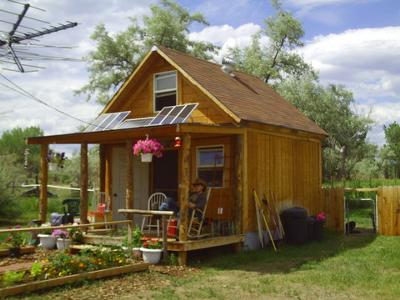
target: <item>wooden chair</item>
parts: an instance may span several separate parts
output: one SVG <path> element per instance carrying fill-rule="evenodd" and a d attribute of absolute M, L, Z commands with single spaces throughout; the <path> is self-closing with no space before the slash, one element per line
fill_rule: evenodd
<path fill-rule="evenodd" d="M 188 237 L 191 238 L 199 238 L 207 236 L 209 234 L 201 234 L 202 229 L 205 218 L 205 216 L 207 209 L 209 199 L 211 191 L 211 188 L 208 188 L 206 192 L 206 202 L 204 207 L 203 210 L 196 208 L 192 210 L 192 215 L 191 213 L 190 220 L 188 230 Z M 202 217 L 197 217 L 200 215 Z"/>
<path fill-rule="evenodd" d="M 150 233 L 152 228 L 156 228 L 157 230 L 157 236 L 160 236 L 160 219 L 150 214 L 148 215 L 143 215 L 143 217 L 141 229 L 143 233 L 145 229 L 146 230 Z M 166 201 L 167 196 L 163 193 L 154 193 L 149 197 L 148 202 L 148 210 L 159 210 L 160 205 Z M 154 220 L 156 221 L 154 225 Z"/>

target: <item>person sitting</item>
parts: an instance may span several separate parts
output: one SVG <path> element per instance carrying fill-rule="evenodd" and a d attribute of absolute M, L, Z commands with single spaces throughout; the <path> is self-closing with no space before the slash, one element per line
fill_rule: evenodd
<path fill-rule="evenodd" d="M 199 219 L 203 217 L 201 212 L 204 208 L 206 204 L 207 198 L 206 189 L 207 191 L 207 185 L 205 181 L 199 178 L 198 178 L 193 182 L 192 187 L 192 191 L 189 197 L 188 207 L 189 209 L 189 218 L 192 214 L 193 209 L 196 209 L 195 217 Z M 201 210 L 199 211 L 196 210 Z"/>

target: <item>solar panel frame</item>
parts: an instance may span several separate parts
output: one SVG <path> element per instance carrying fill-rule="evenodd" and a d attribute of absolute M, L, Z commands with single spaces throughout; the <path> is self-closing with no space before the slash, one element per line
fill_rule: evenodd
<path fill-rule="evenodd" d="M 94 132 L 115 129 L 120 123 L 124 121 L 127 116 L 129 115 L 130 111 L 125 111 L 121 112 L 109 113 L 99 115 L 85 130 L 84 132 Z"/>
<path fill-rule="evenodd" d="M 175 106 L 169 106 L 162 108 L 162 109 L 154 118 L 150 123 L 148 126 L 160 125 L 161 123 L 169 113 Z"/>
<path fill-rule="evenodd" d="M 117 114 L 113 120 L 108 124 L 104 130 L 108 129 L 109 130 L 116 129 L 119 125 L 119 124 L 123 122 L 128 115 L 129 115 L 130 111 L 124 111 L 126 112 L 121 112 Z"/>
<path fill-rule="evenodd" d="M 95 129 L 107 116 L 106 114 L 103 114 L 99 115 L 96 119 L 89 123 L 91 124 L 85 128 L 84 132 L 90 132 L 94 130 L 92 129 Z"/>
<path fill-rule="evenodd" d="M 178 106 L 174 106 L 173 108 L 165 118 L 161 121 L 160 125 L 172 124 L 172 122 L 181 112 L 185 107 L 185 105 L 176 105 Z"/>
<path fill-rule="evenodd" d="M 170 124 L 176 124 L 183 123 L 189 118 L 193 111 L 197 108 L 198 104 L 199 103 L 189 103 L 185 105 L 185 106 L 181 111 Z M 182 115 L 187 108 L 187 110 L 186 115 Z M 182 120 L 178 121 L 178 118 L 182 118 Z"/>

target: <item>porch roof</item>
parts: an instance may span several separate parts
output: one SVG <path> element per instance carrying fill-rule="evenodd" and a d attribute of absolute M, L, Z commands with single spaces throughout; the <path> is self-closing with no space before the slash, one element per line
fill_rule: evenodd
<path fill-rule="evenodd" d="M 82 132 L 54 135 L 35 137 L 30 137 L 26 140 L 28 144 L 79 144 L 83 143 L 94 144 L 107 144 L 120 142 L 129 139 L 139 138 L 143 137 L 147 134 L 157 137 L 167 137 L 185 133 L 217 135 L 225 134 L 240 134 L 244 133 L 245 128 L 239 127 L 201 124 L 188 123 L 184 124 L 175 124 L 167 125 L 149 126 L 125 129 L 110 130 L 94 132 Z"/>

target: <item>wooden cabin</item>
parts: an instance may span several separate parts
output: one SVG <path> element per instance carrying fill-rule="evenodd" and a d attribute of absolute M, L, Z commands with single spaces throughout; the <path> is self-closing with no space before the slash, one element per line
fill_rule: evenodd
<path fill-rule="evenodd" d="M 187 205 L 190 183 L 197 177 L 204 179 L 213 187 L 207 212 L 207 220 L 214 225 L 215 237 L 189 242 L 186 234 L 188 214 L 182 213 L 180 222 L 179 243 L 170 246 L 171 250 L 180 251 L 183 261 L 187 255 L 185 251 L 242 242 L 251 246 L 250 238 L 257 230 L 254 199 L 251 192 L 254 188 L 260 195 L 273 191 L 277 197 L 277 202 L 306 207 L 313 215 L 324 208 L 321 197 L 322 164 L 321 159 L 321 142 L 327 134 L 260 79 L 238 71 L 224 71 L 220 65 L 203 60 L 163 47 L 154 47 L 104 108 L 99 118 L 83 132 L 67 134 L 29 138 L 29 144 L 42 144 L 40 218 L 45 221 L 47 210 L 47 155 L 49 144 L 81 144 L 81 221 L 87 221 L 87 154 L 88 144 L 100 144 L 100 189 L 108 200 L 113 220 L 126 217 L 117 213 L 120 208 L 147 208 L 147 198 L 151 193 L 160 191 L 178 199 L 182 211 Z M 155 158 L 152 163 L 142 163 L 139 158 L 132 155 L 132 145 L 139 139 L 143 139 L 146 135 L 161 141 L 166 149 L 162 158 Z M 154 122 L 164 107 L 191 104 L 195 104 L 195 109 L 184 118 L 174 122 Z M 102 115 L 119 112 L 127 112 L 117 117 L 123 120 L 118 125 L 105 128 L 99 125 Z M 182 147 L 174 147 L 176 136 L 182 140 Z"/>

